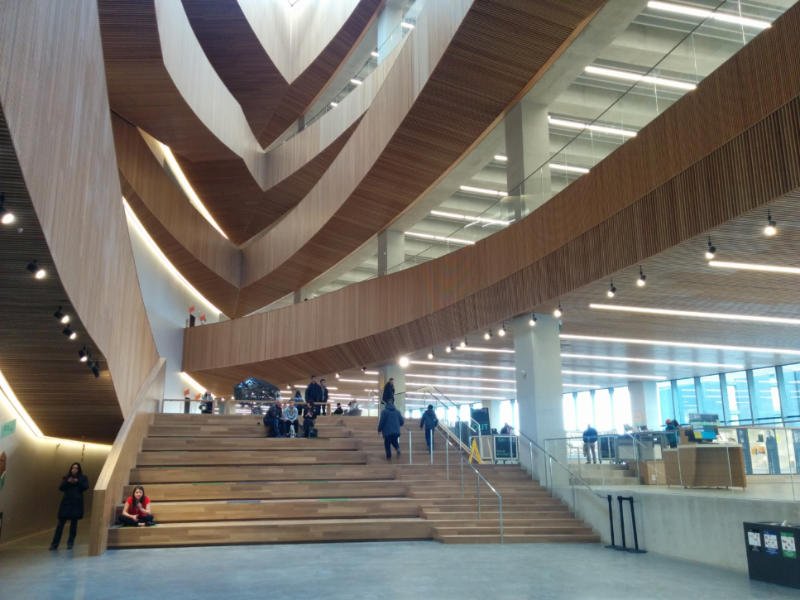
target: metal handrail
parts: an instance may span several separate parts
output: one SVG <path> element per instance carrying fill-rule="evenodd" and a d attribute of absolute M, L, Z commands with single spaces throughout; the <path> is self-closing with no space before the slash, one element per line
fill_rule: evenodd
<path fill-rule="evenodd" d="M 500 544 L 504 543 L 503 507 L 502 496 L 486 478 L 471 463 L 467 463 L 470 468 L 474 471 L 477 477 L 476 480 L 476 488 L 477 506 L 478 518 L 481 519 L 480 488 L 480 480 L 482 480 L 487 486 L 498 498 L 499 518 Z M 463 463 L 463 455 L 461 458 Z"/>

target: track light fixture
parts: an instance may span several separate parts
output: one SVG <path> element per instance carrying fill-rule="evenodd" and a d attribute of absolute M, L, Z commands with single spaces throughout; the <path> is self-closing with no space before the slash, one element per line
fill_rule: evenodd
<path fill-rule="evenodd" d="M 36 259 L 33 259 L 26 267 L 29 272 L 33 273 L 36 279 L 43 279 L 46 275 L 46 270 L 40 267 Z"/>
<path fill-rule="evenodd" d="M 484 340 L 489 340 L 493 337 L 492 330 L 490 329 L 486 331 L 483 336 Z"/>
<path fill-rule="evenodd" d="M 335 378 L 338 379 L 340 378 L 340 373 L 336 372 L 338 373 L 335 373 Z"/>
<path fill-rule="evenodd" d="M 636 285 L 639 287 L 644 287 L 646 284 L 646 276 L 643 272 L 641 265 L 639 268 L 639 277 L 636 281 Z"/>
<path fill-rule="evenodd" d="M 63 335 L 67 336 L 70 340 L 75 340 L 77 337 L 77 333 L 68 326 L 66 326 L 62 331 Z"/>
<path fill-rule="evenodd" d="M 451 353 L 453 349 L 453 347 L 452 343 L 449 343 L 445 348 L 446 353 Z"/>
<path fill-rule="evenodd" d="M 431 351 L 428 352 L 427 357 L 428 360 L 432 360 L 434 358 L 434 354 L 432 349 Z"/>
<path fill-rule="evenodd" d="M 90 356 L 89 352 L 86 346 L 84 346 L 78 351 L 80 363 L 81 362 L 87 362 Z"/>
<path fill-rule="evenodd" d="M 60 305 L 54 313 L 54 317 L 60 321 L 60 323 L 65 325 L 70 322 L 70 315 L 63 313 L 61 305 Z"/>
<path fill-rule="evenodd" d="M 767 224 L 764 228 L 763 232 L 765 236 L 771 237 L 777 234 L 776 222 L 771 216 L 771 212 L 772 211 L 768 210 L 768 215 Z"/>
<path fill-rule="evenodd" d="M 504 321 L 501 327 L 498 331 L 498 335 L 501 337 L 503 337 L 505 336 L 507 332 L 505 326 L 505 324 Z"/>
<path fill-rule="evenodd" d="M 465 337 L 459 344 L 459 348 L 461 349 L 466 348 L 468 344 L 467 342 L 467 338 Z"/>
<path fill-rule="evenodd" d="M 613 278 L 610 282 L 609 290 L 608 288 L 607 293 L 607 298 L 611 298 L 615 297 L 616 292 L 616 288 L 613 283 Z"/>
<path fill-rule="evenodd" d="M 531 313 L 528 324 L 529 324 L 530 327 L 534 327 L 536 326 L 537 318 L 535 315 L 536 314 Z"/>
<path fill-rule="evenodd" d="M 705 253 L 705 259 L 708 260 L 713 260 L 715 256 L 716 250 L 716 249 L 712 244 L 710 236 L 708 239 L 708 244 L 707 249 Z"/>
<path fill-rule="evenodd" d="M 557 308 L 553 311 L 553 316 L 557 318 L 561 318 L 563 315 L 563 310 L 561 305 L 559 301 Z"/>
<path fill-rule="evenodd" d="M 9 225 L 15 222 L 15 218 L 14 214 L 4 208 L 5 194 L 0 192 L 0 221 L 2 224 Z"/>
<path fill-rule="evenodd" d="M 367 369 L 365 368 L 367 367 L 363 366 L 361 368 L 362 373 L 365 373 Z"/>

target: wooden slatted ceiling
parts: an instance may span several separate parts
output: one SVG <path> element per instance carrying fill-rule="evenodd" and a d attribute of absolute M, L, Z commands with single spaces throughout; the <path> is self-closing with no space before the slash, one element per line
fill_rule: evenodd
<path fill-rule="evenodd" d="M 208 59 L 222 80 L 240 104 L 254 133 L 263 147 L 267 147 L 306 111 L 336 73 L 375 19 L 385 0 L 361 0 L 343 26 L 317 57 L 294 82 L 288 83 L 279 72 L 257 38 L 236 0 L 183 0 L 183 4 L 193 29 Z"/>
<path fill-rule="evenodd" d="M 337 263 L 394 220 L 463 157 L 570 42 L 602 2 L 588 0 L 568 3 L 541 0 L 524 2 L 474 2 L 415 100 L 414 64 L 434 51 L 413 38 L 403 49 L 394 69 L 409 76 L 389 78 L 342 152 L 310 194 L 275 228 L 246 248 L 239 314 L 245 314 L 298 289 Z M 446 24 L 427 13 L 425 23 L 434 31 Z"/>
<path fill-rule="evenodd" d="M 84 403 L 85 390 L 71 389 L 60 392 L 54 382 L 53 393 L 44 394 L 31 401 L 41 400 L 43 409 L 60 411 L 65 404 L 79 407 L 68 419 L 75 427 L 58 431 L 73 436 L 101 436 L 106 440 L 114 436 L 119 422 L 119 409 L 126 416 L 159 357 L 141 296 L 120 194 L 111 127 L 96 3 L 54 3 L 48 0 L 0 3 L 0 55 L 7 58 L 0 62 L 0 99 L 26 186 L 61 282 L 81 321 L 106 358 L 117 397 Z"/>
<path fill-rule="evenodd" d="M 651 124 L 581 179 L 522 221 L 472 246 L 409 270 L 351 286 L 319 298 L 269 313 L 185 332 L 184 368 L 213 389 L 228 391 L 230 382 L 252 374 L 276 381 L 299 381 L 309 372 L 328 373 L 360 365 L 388 362 L 401 353 L 447 341 L 467 332 L 487 327 L 511 315 L 526 313 L 596 280 L 607 281 L 608 276 L 773 200 L 793 193 L 800 185 L 800 68 L 779 59 L 800 53 L 800 5 L 789 10 L 781 19 Z M 749 90 L 769 90 L 748 96 L 742 92 L 742 81 L 750 82 Z M 781 71 L 780 84 L 772 83 Z"/>
<path fill-rule="evenodd" d="M 45 435 L 110 443 L 123 420 L 106 361 L 72 307 L 54 266 L 45 238 L 30 200 L 10 136 L 4 114 L 0 115 L 0 190 L 6 194 L 5 207 L 17 216 L 14 225 L 0 225 L 0 309 L 4 323 L 0 329 L 0 369 L 20 402 Z M 96 379 L 86 364 L 79 362 L 78 350 L 85 345 L 89 347 L 94 358 L 100 361 L 101 377 Z M 64 326 L 52 315 L 59 305 L 71 317 L 70 326 L 80 336 L 72 342 L 61 333 Z M 37 281 L 25 267 L 34 258 L 49 272 L 45 279 Z"/>

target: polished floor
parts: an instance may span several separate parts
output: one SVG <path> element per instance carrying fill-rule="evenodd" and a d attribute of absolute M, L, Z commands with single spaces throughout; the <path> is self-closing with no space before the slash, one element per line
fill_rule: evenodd
<path fill-rule="evenodd" d="M 798 599 L 800 591 L 748 580 L 746 575 L 656 556 L 624 554 L 595 545 L 544 544 L 447 546 L 434 542 L 351 543 L 126 550 L 107 551 L 102 557 L 87 557 L 86 545 L 78 543 L 73 551 L 47 552 L 48 535 L 39 535 L 11 544 L 0 550 L 0 598 L 78 600 L 88 599 L 140 600 L 144 598 L 229 600 L 277 598 L 328 599 L 467 599 L 471 598 L 558 599 L 696 598 L 711 599 Z"/>

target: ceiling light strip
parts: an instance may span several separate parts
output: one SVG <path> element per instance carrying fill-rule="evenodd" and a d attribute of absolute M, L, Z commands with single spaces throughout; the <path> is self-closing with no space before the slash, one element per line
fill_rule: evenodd
<path fill-rule="evenodd" d="M 631 138 L 637 135 L 636 131 L 591 123 L 559 118 L 548 115 L 548 123 L 553 126 L 560 127 L 582 131 L 586 130 L 594 132 Z"/>
<path fill-rule="evenodd" d="M 567 358 L 593 360 L 600 360 L 624 362 L 630 362 L 646 364 L 657 364 L 683 366 L 714 367 L 724 368 L 741 369 L 745 365 L 737 364 L 687 361 L 624 357 L 566 353 L 561 352 L 562 359 Z"/>
<path fill-rule="evenodd" d="M 582 174 L 586 174 L 590 172 L 590 169 L 587 168 L 568 165 L 563 165 L 556 163 L 549 163 L 548 167 L 552 170 L 556 170 L 565 172 L 569 173 Z"/>
<path fill-rule="evenodd" d="M 475 245 L 474 241 L 464 239 L 428 234 L 406 231 L 403 235 L 410 237 L 443 242 L 467 245 Z"/>
<path fill-rule="evenodd" d="M 620 312 L 628 312 L 638 314 L 646 314 L 662 316 L 671 316 L 691 318 L 752 322 L 770 324 L 778 324 L 800 326 L 800 319 L 796 318 L 763 316 L 759 315 L 748 315 L 727 313 L 692 311 L 647 307 L 640 307 L 620 305 L 613 305 L 590 303 L 590 309 Z"/>
<path fill-rule="evenodd" d="M 411 382 L 407 381 L 405 386 L 415 386 L 424 387 L 434 385 L 438 388 L 446 389 L 467 390 L 491 391 L 516 393 L 516 389 L 490 387 L 467 385 L 463 385 L 439 383 L 434 384 L 427 382 Z"/>
<path fill-rule="evenodd" d="M 563 333 L 559 335 L 561 339 L 581 341 L 592 341 L 638 345 L 648 345 L 681 348 L 703 349 L 727 351 L 749 352 L 756 353 L 796 355 L 800 357 L 800 350 L 787 349 L 783 348 L 716 344 L 685 342 L 679 342 L 667 340 L 658 340 L 635 338 L 625 338 L 571 334 L 565 334 Z"/>
<path fill-rule="evenodd" d="M 485 378 L 456 375 L 444 375 L 422 374 L 416 374 L 406 373 L 405 378 L 436 379 L 456 379 L 460 381 L 472 381 L 496 383 L 505 383 L 514 384 L 517 382 L 512 379 L 507 379 Z"/>
<path fill-rule="evenodd" d="M 459 186 L 460 191 L 471 193 L 486 195 L 490 196 L 503 197 L 507 196 L 507 192 L 499 190 L 490 189 L 472 186 L 464 185 Z"/>
<path fill-rule="evenodd" d="M 477 216 L 474 216 L 437 210 L 431 210 L 430 215 L 461 221 L 483 223 L 495 225 L 506 226 L 510 225 L 514 220 L 507 221 Z"/>
<path fill-rule="evenodd" d="M 688 16 L 692 16 L 704 19 L 711 19 L 719 21 L 763 30 L 771 27 L 770 23 L 766 21 L 698 8 L 697 7 L 652 0 L 648 2 L 648 8 L 661 11 Z"/>
<path fill-rule="evenodd" d="M 720 261 L 715 260 L 711 260 L 707 263 L 712 267 L 739 270 L 744 270 L 785 274 L 800 275 L 800 268 L 794 267 L 774 265 Z"/>
<path fill-rule="evenodd" d="M 676 80 L 653 76 L 627 71 L 603 67 L 599 67 L 592 65 L 585 66 L 585 72 L 590 74 L 628 81 L 648 83 L 674 89 L 689 91 L 696 89 L 696 85 L 692 83 Z"/>
<path fill-rule="evenodd" d="M 420 360 L 419 361 L 411 360 L 410 364 L 426 366 L 436 366 L 456 368 L 466 368 L 479 370 L 481 369 L 505 371 L 514 371 L 517 369 L 512 366 L 507 367 L 501 366 L 478 365 L 474 364 L 444 362 Z"/>
<path fill-rule="evenodd" d="M 596 372 L 573 370 L 562 370 L 562 375 L 577 375 L 599 377 L 604 377 L 626 379 L 638 379 L 658 381 L 666 380 L 667 378 L 663 376 L 628 374 L 601 372 Z"/>
<path fill-rule="evenodd" d="M 513 354 L 516 352 L 512 349 L 498 348 L 478 347 L 468 346 L 461 348 L 456 348 L 460 351 L 474 352 L 489 353 L 494 353 Z"/>

